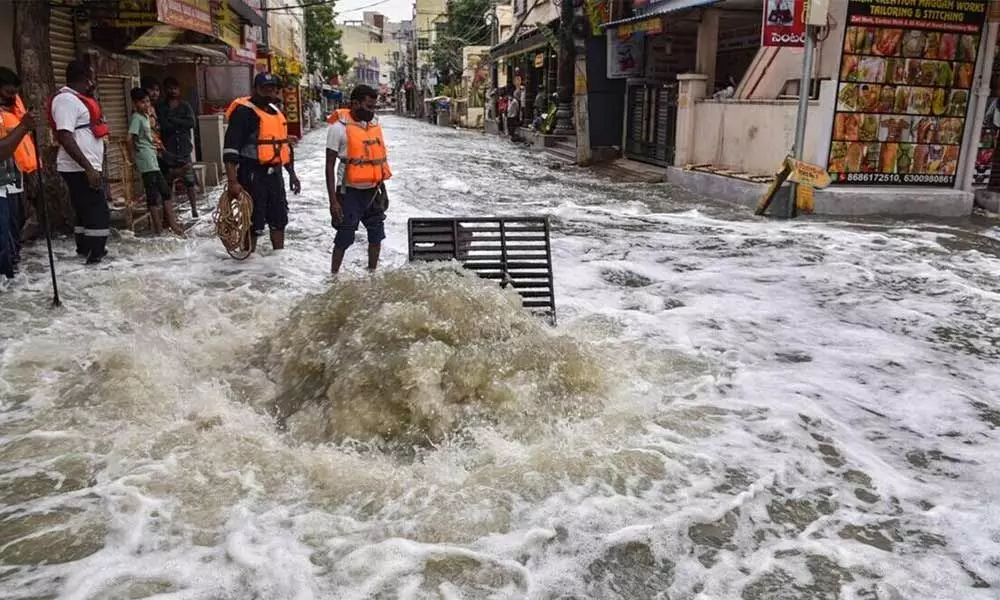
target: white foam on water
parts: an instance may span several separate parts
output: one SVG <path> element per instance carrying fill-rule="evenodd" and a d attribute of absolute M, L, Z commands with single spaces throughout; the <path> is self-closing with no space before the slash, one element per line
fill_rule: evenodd
<path fill-rule="evenodd" d="M 56 242 L 64 308 L 50 311 L 44 245 L 30 248 L 24 276 L 0 297 L 0 598 L 102 599 L 548 598 L 763 598 L 993 599 L 1000 588 L 1000 443 L 998 304 L 1000 266 L 993 238 L 970 227 L 761 221 L 662 186 L 612 185 L 580 170 L 550 171 L 505 142 L 387 117 L 385 123 L 394 168 L 385 267 L 403 265 L 407 216 L 547 213 L 552 218 L 559 332 L 601 349 L 613 393 L 590 414 L 542 416 L 530 430 L 473 422 L 428 444 L 388 448 L 362 442 L 307 442 L 281 431 L 261 408 L 283 383 L 252 357 L 308 294 L 325 292 L 332 235 L 322 179 L 323 135 L 306 136 L 297 153 L 305 193 L 292 198 L 287 250 L 238 262 L 227 259 L 205 216 L 185 242 L 124 237 L 111 243 L 115 261 L 107 268 L 83 269 L 66 240 Z M 363 278 L 363 231 L 348 257 L 348 269 Z M 475 198 L 455 194 L 454 181 L 475 189 Z"/>

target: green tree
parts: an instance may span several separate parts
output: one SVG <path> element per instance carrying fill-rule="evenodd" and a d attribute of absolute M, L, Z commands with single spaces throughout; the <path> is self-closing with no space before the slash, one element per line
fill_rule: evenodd
<path fill-rule="evenodd" d="M 333 2 L 306 6 L 305 11 L 307 64 L 309 72 L 319 71 L 325 79 L 338 75 L 345 75 L 350 69 L 351 65 L 344 53 L 340 41 L 342 33 L 337 27 L 334 20 Z"/>
<path fill-rule="evenodd" d="M 490 25 L 484 16 L 487 11 L 493 4 L 491 0 L 449 0 L 446 13 L 447 21 L 431 49 L 433 62 L 438 72 L 439 83 L 446 85 L 460 82 L 462 75 L 462 47 L 489 44 L 491 31 Z"/>

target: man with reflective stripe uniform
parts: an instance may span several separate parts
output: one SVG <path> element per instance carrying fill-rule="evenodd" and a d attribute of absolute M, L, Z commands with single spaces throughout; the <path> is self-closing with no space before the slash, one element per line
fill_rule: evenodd
<path fill-rule="evenodd" d="M 277 251 L 284 247 L 284 232 L 288 222 L 288 207 L 281 168 L 288 171 L 290 188 L 297 195 L 302 189 L 294 170 L 294 156 L 288 135 L 286 119 L 277 106 L 281 84 L 280 78 L 267 72 L 256 75 L 254 83 L 254 96 L 235 99 L 226 110 L 226 117 L 229 122 L 225 137 L 223 157 L 225 163 L 229 193 L 235 199 L 244 188 L 253 199 L 253 230 L 251 249 L 256 250 L 256 238 L 264 234 L 265 226 L 269 229 L 272 246 Z"/>
<path fill-rule="evenodd" d="M 60 147 L 56 161 L 57 170 L 68 186 L 70 199 L 76 216 L 76 251 L 90 265 L 99 263 L 107 253 L 106 244 L 110 231 L 110 212 L 102 181 L 104 164 L 105 144 L 111 132 L 97 100 L 93 97 L 96 87 L 94 69 L 84 61 L 74 60 L 66 66 L 66 87 L 61 88 L 49 101 L 49 121 Z"/>
<path fill-rule="evenodd" d="M 23 217 L 22 195 L 24 188 L 24 176 L 37 170 L 38 164 L 35 146 L 29 134 L 35 127 L 34 118 L 27 111 L 18 93 L 22 80 L 11 70 L 0 66 L 0 275 L 12 278 L 17 271 L 20 258 Z"/>
<path fill-rule="evenodd" d="M 346 251 L 354 242 L 358 224 L 364 224 L 368 238 L 368 269 L 372 271 L 377 268 L 381 245 L 385 237 L 384 223 L 388 200 L 384 182 L 392 177 L 382 131 L 374 112 L 378 94 L 376 90 L 366 85 L 358 85 L 351 93 L 351 107 L 334 113 L 339 119 L 328 128 L 326 176 L 332 222 L 336 232 L 331 268 L 331 272 L 335 274 L 339 271 Z M 340 161 L 339 173 L 337 168 L 338 157 Z"/>

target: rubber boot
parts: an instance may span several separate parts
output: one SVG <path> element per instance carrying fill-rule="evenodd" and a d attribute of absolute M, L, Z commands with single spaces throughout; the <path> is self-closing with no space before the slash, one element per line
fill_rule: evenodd
<path fill-rule="evenodd" d="M 270 238 L 273 250 L 282 250 L 284 247 L 284 231 L 279 231 L 272 230 L 270 233 Z"/>
<path fill-rule="evenodd" d="M 153 234 L 157 236 L 161 235 L 163 231 L 163 207 L 159 206 L 154 206 L 149 208 L 150 214 L 150 218 Z"/>
<path fill-rule="evenodd" d="M 377 267 L 379 259 L 381 246 L 380 244 L 369 244 L 368 249 L 368 270 L 373 273 Z"/>

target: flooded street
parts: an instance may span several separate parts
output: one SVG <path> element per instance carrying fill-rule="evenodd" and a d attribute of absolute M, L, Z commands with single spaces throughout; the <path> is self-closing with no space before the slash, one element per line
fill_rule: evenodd
<path fill-rule="evenodd" d="M 394 175 L 381 274 L 365 276 L 363 232 L 335 283 L 328 276 L 333 237 L 325 195 L 323 132 L 309 134 L 295 150 L 304 193 L 291 197 L 287 249 L 238 262 L 228 258 L 206 215 L 183 241 L 130 236 L 110 242 L 113 262 L 85 270 L 67 239 L 56 242 L 62 309 L 53 310 L 43 243 L 28 249 L 24 275 L 0 294 L 0 598 L 215 600 L 411 599 L 994 600 L 1000 591 L 1000 229 L 986 224 L 923 224 L 915 222 L 772 221 L 662 185 L 615 183 L 578 169 L 549 170 L 541 157 L 499 139 L 387 116 L 384 123 Z M 526 315 L 490 284 L 431 269 L 406 269 L 406 222 L 412 216 L 549 215 L 559 324 L 553 331 Z M 287 428 L 278 427 L 270 411 L 277 404 L 290 415 Z"/>

